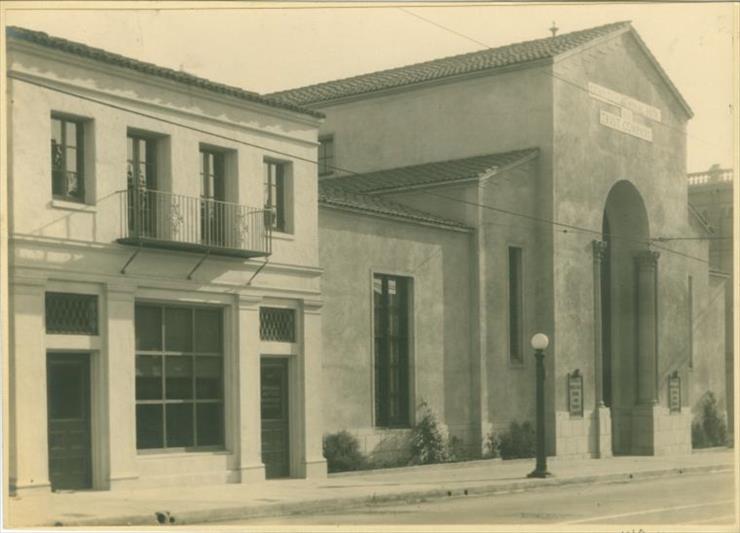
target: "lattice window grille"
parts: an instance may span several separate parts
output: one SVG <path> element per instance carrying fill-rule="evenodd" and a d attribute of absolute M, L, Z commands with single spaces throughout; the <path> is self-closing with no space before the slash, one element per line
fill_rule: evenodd
<path fill-rule="evenodd" d="M 296 316 L 294 309 L 263 307 L 260 308 L 260 334 L 261 340 L 267 341 L 290 342 L 295 342 L 296 337 L 295 330 Z"/>
<path fill-rule="evenodd" d="M 54 334 L 98 335 L 98 297 L 93 295 L 47 292 L 45 300 L 46 316 L 46 332 Z"/>

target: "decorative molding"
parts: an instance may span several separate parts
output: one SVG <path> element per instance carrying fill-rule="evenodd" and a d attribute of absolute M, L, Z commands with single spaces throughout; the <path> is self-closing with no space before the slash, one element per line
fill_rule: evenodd
<path fill-rule="evenodd" d="M 304 314 L 310 314 L 319 315 L 324 304 L 324 302 L 322 298 L 306 299 L 304 298 L 302 302 Z"/>
<path fill-rule="evenodd" d="M 601 263 L 605 257 L 608 249 L 608 243 L 605 241 L 596 239 L 592 241 L 593 255 L 594 262 Z"/>
<path fill-rule="evenodd" d="M 639 252 L 635 255 L 635 260 L 637 264 L 641 269 L 645 269 L 656 268 L 658 260 L 660 256 L 660 252 L 653 250 L 647 250 Z"/>

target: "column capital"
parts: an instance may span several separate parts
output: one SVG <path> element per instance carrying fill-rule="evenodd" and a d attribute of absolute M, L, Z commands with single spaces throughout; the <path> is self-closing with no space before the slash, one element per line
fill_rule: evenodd
<path fill-rule="evenodd" d="M 255 309 L 259 307 L 263 300 L 263 297 L 260 295 L 240 293 L 237 296 L 238 307 L 242 309 Z"/>
<path fill-rule="evenodd" d="M 320 314 L 321 310 L 323 306 L 323 300 L 320 298 L 307 298 L 303 300 L 303 308 L 305 314 Z"/>
<path fill-rule="evenodd" d="M 639 252 L 635 255 L 635 260 L 637 264 L 641 269 L 645 269 L 656 268 L 660 252 L 653 250 L 647 250 Z"/>
<path fill-rule="evenodd" d="M 593 254 L 593 258 L 595 262 L 602 262 L 605 257 L 607 251 L 608 245 L 606 241 L 596 239 L 592 241 Z"/>

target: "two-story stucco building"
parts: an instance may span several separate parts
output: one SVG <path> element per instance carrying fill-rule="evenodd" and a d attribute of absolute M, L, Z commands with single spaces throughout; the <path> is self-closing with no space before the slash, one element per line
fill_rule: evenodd
<path fill-rule="evenodd" d="M 318 249 L 317 184 L 317 130 L 322 114 L 255 94 L 26 29 L 9 28 L 7 33 L 10 314 L 9 466 L 11 490 L 23 491 L 251 481 L 272 477 L 309 477 L 326 475 L 321 445 L 321 294 Z"/>
<path fill-rule="evenodd" d="M 549 452 L 557 455 L 666 454 L 690 450 L 690 431 L 697 367 L 724 370 L 724 338 L 716 321 L 695 319 L 724 313 L 724 301 L 709 273 L 707 243 L 701 239 L 662 241 L 669 236 L 703 236 L 703 229 L 686 202 L 686 124 L 693 112 L 630 23 L 621 22 L 580 31 L 274 93 L 270 97 L 323 112 L 327 116 L 320 129 L 320 260 L 324 268 L 324 414 L 326 431 L 350 430 L 362 438 L 368 452 L 391 445 L 414 421 L 415 407 L 423 398 L 456 436 L 477 449 L 490 433 L 504 432 L 511 421 L 534 421 L 534 361 L 529 348 L 529 338 L 539 330 L 549 335 L 546 391 Z M 407 222 L 392 223 L 337 210 L 345 194 L 357 203 L 388 202 L 449 221 L 445 231 Z"/>

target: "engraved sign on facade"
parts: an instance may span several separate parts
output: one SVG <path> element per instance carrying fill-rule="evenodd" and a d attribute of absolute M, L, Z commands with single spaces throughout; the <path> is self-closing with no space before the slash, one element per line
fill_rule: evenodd
<path fill-rule="evenodd" d="M 660 122 L 662 117 L 661 110 L 653 106 L 646 104 L 628 96 L 617 92 L 590 81 L 588 85 L 590 96 L 601 101 L 624 108 L 657 122 Z"/>
<path fill-rule="evenodd" d="M 677 413 L 681 411 L 681 389 L 680 378 L 677 372 L 675 372 L 669 377 L 668 384 L 668 396 L 670 412 L 674 412 Z"/>
<path fill-rule="evenodd" d="M 569 412 L 571 417 L 583 417 L 583 380 L 578 368 L 573 373 L 568 374 L 568 402 Z"/>
<path fill-rule="evenodd" d="M 599 100 L 620 108 L 620 115 L 604 110 L 600 110 L 600 124 L 605 126 L 649 142 L 653 141 L 653 133 L 651 128 L 635 120 L 635 114 L 640 115 L 657 122 L 661 122 L 661 113 L 659 109 L 592 82 L 589 82 L 589 93 L 592 98 Z"/>

